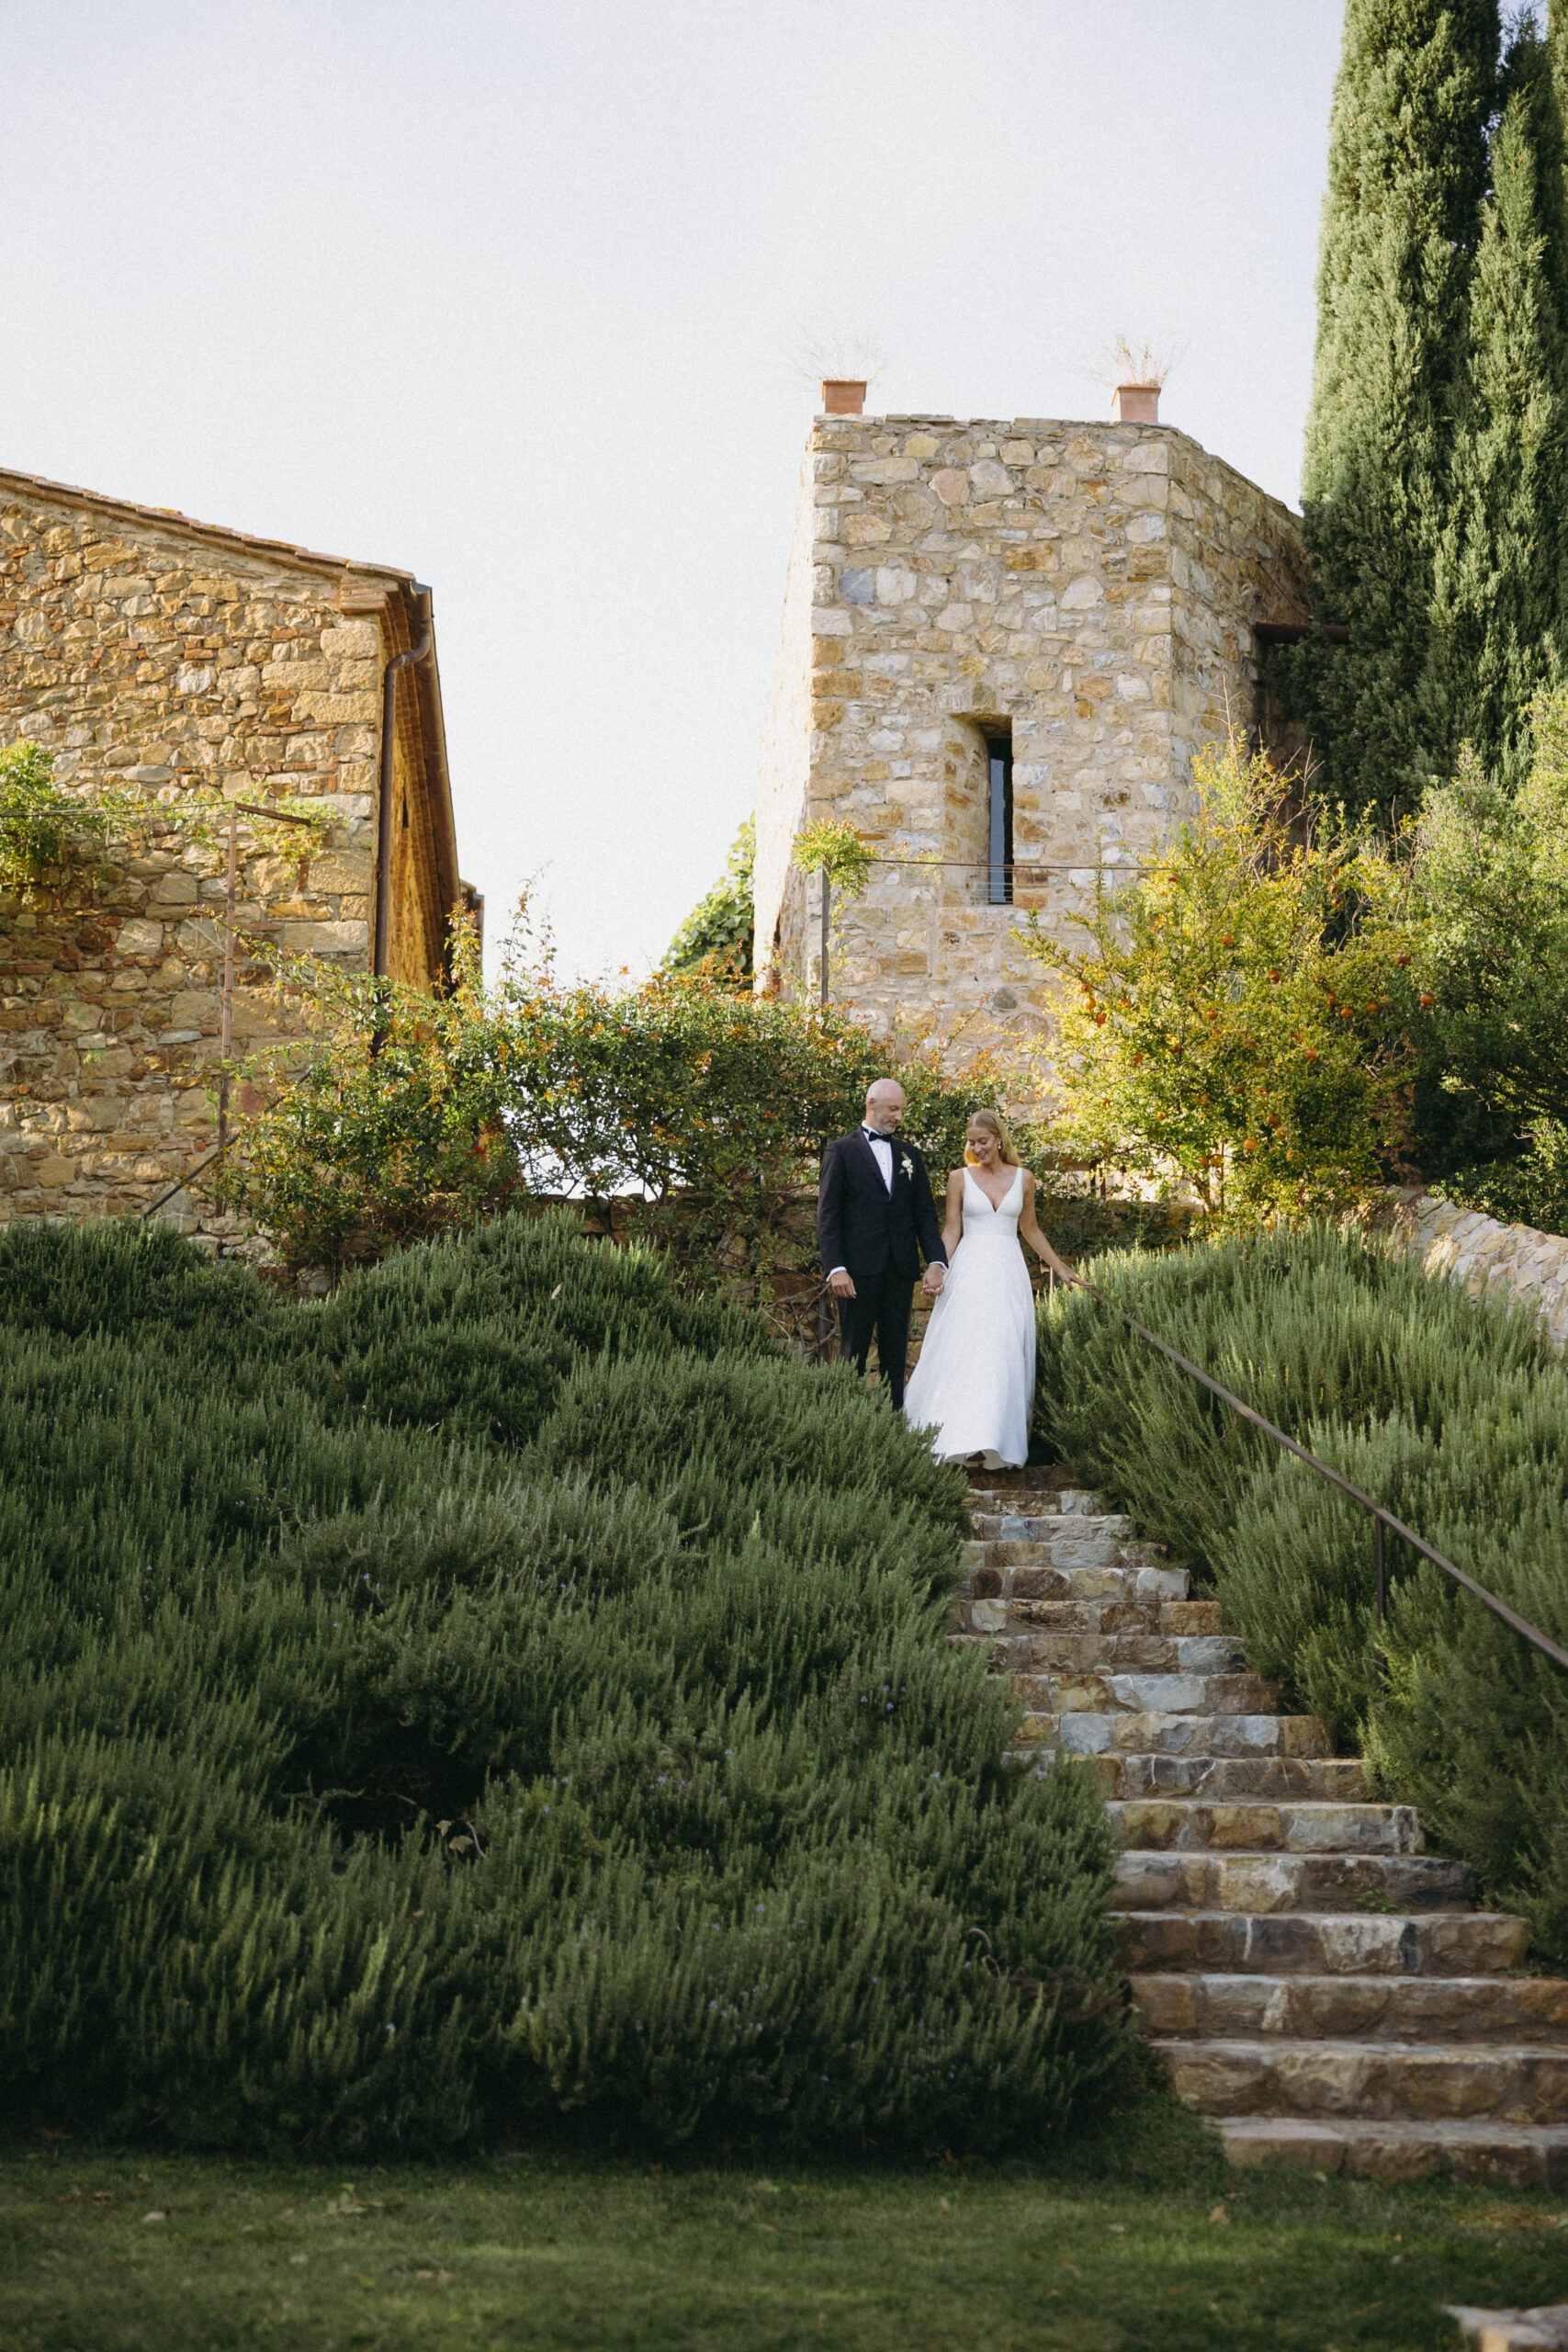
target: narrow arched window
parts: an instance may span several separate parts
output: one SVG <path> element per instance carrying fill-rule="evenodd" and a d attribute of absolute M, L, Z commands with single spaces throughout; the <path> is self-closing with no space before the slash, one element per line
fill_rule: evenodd
<path fill-rule="evenodd" d="M 987 900 L 992 905 L 1011 904 L 1013 898 L 1013 768 L 1010 723 L 1002 729 L 987 729 L 988 765 L 988 841 Z"/>

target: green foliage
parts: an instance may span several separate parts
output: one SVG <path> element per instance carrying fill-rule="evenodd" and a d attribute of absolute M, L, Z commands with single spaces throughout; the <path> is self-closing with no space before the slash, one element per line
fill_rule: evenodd
<path fill-rule="evenodd" d="M 799 827 L 795 838 L 791 864 L 807 874 L 826 871 L 835 890 L 841 896 L 855 899 L 863 893 L 874 861 L 873 852 L 854 827 L 842 820 L 818 819 Z"/>
<path fill-rule="evenodd" d="M 1005 1768 L 1010 1702 L 944 1634 L 963 1518 L 963 1483 L 845 1373 L 817 1373 L 773 1349 L 751 1317 L 680 1295 L 657 1257 L 588 1244 L 563 1216 L 510 1219 L 391 1258 L 321 1306 L 296 1306 L 162 1232 L 14 1225 L 0 1240 L 0 1581 L 9 1634 L 0 1683 L 0 2082 L 13 2115 L 201 2143 L 416 2150 L 579 2132 L 603 2143 L 765 2132 L 800 2146 L 1026 2144 L 1065 2123 L 1124 2052 L 1105 1916 L 1112 1858 L 1097 1789 L 1071 1770 L 1040 1781 Z M 973 1928 L 1045 1987 L 1040 1999 L 996 1996 Z"/>
<path fill-rule="evenodd" d="M 1568 615 L 1568 543 L 1563 522 L 1568 492 L 1568 224 L 1564 219 L 1564 136 L 1548 49 L 1528 18 L 1516 28 L 1503 78 L 1501 119 L 1491 142 L 1493 187 L 1471 277 L 1464 366 L 1458 384 L 1433 585 L 1435 690 L 1447 744 L 1469 743 L 1482 763 L 1517 783 L 1528 760 L 1529 704 L 1542 684 L 1562 674 Z"/>
<path fill-rule="evenodd" d="M 1275 682 L 1308 729 L 1327 792 L 1357 808 L 1408 808 L 1468 743 L 1483 767 L 1516 784 L 1528 760 L 1527 715 L 1532 697 L 1562 677 L 1568 633 L 1568 211 L 1565 208 L 1563 100 L 1568 85 L 1568 31 L 1556 20 L 1544 37 L 1529 12 L 1518 12 L 1500 66 L 1496 0 L 1349 0 L 1334 112 L 1318 291 L 1319 332 L 1303 478 L 1303 512 L 1319 620 L 1348 628 L 1348 644 L 1314 637 L 1273 659 Z"/>
<path fill-rule="evenodd" d="M 1475 1867 L 1486 1894 L 1531 1917 L 1548 1951 L 1568 1952 L 1568 1678 L 1438 1571 L 1390 1545 L 1386 1689 L 1380 1674 L 1371 1523 L 1364 1513 L 1164 1360 L 1093 1300 L 1062 1294 L 1042 1322 L 1041 1432 L 1086 1482 L 1113 1489 L 1149 1533 L 1167 1539 L 1218 1596 L 1254 1667 L 1371 1758 L 1388 1794 L 1420 1804 L 1429 1836 Z M 1568 1642 L 1568 1372 L 1540 1332 L 1515 1312 L 1480 1303 L 1354 1234 L 1321 1229 L 1247 1238 L 1161 1258 L 1101 1260 L 1095 1281 L 1111 1297 L 1395 1514 L 1559 1643 Z"/>
<path fill-rule="evenodd" d="M 1529 710 L 1530 764 L 1516 790 L 1486 774 L 1467 752 L 1451 784 L 1429 792 L 1416 831 L 1413 916 L 1420 940 L 1417 966 L 1430 1013 L 1416 1029 L 1421 1051 L 1414 1100 L 1417 1159 L 1429 1183 L 1456 1200 L 1507 1220 L 1558 1232 L 1568 1214 L 1568 1063 L 1562 1047 L 1568 1019 L 1568 688 L 1540 696 Z"/>
<path fill-rule="evenodd" d="M 289 1264 L 351 1265 L 445 1230 L 468 1230 L 539 1192 L 598 1197 L 631 1193 L 653 1204 L 638 1229 L 675 1251 L 689 1273 L 765 1268 L 799 1259 L 784 1210 L 830 1138 L 856 1124 L 869 1081 L 895 1068 L 910 1098 L 907 1132 L 942 1167 L 959 1164 L 970 1110 L 1002 1099 L 1009 1073 L 984 1061 L 949 1080 L 933 1053 L 910 1046 L 894 1053 L 845 1016 L 737 995 L 722 974 L 662 972 L 635 989 L 558 982 L 548 955 L 531 954 L 521 933 L 495 989 L 482 987 L 470 940 L 458 936 L 456 989 L 444 1000 L 299 961 L 288 974 L 311 1031 L 308 1054 L 292 1046 L 248 1074 L 259 1102 L 221 1179 L 225 1198 L 266 1229 Z"/>
<path fill-rule="evenodd" d="M 1527 1124 L 1525 1149 L 1493 1160 L 1471 1160 L 1437 1177 L 1434 1189 L 1461 1206 L 1474 1209 L 1503 1223 L 1521 1225 L 1551 1235 L 1568 1235 L 1568 1125 L 1542 1118 Z"/>
<path fill-rule="evenodd" d="M 287 1263 L 342 1269 L 451 1229 L 465 1230 L 517 1204 L 546 1175 L 546 1161 L 507 1118 L 513 1097 L 506 1041 L 487 1019 L 472 932 L 454 927 L 454 989 L 443 998 L 306 958 L 280 960 L 279 978 L 308 1034 L 243 1068 L 241 1142 L 209 1180 L 225 1204 L 262 1224 Z"/>
<path fill-rule="evenodd" d="M 1453 782 L 1430 789 L 1415 829 L 1410 921 L 1421 1000 L 1411 1108 L 1413 1155 L 1429 1186 L 1492 1216 L 1559 1233 L 1568 1214 L 1568 1066 L 1562 1047 L 1568 1030 L 1568 689 L 1555 687 L 1528 709 L 1528 772 L 1516 789 L 1483 771 L 1473 752 L 1465 750 Z"/>
<path fill-rule="evenodd" d="M 1526 782 L 1512 795 L 1468 760 L 1452 784 L 1430 795 L 1421 816 L 1416 876 L 1425 931 L 1421 966 L 1436 1001 L 1434 1023 L 1446 1091 L 1517 1125 L 1530 1117 L 1568 1118 L 1568 688 L 1531 707 L 1533 761 Z"/>
<path fill-rule="evenodd" d="M 1170 1200 L 1147 1200 L 1042 1184 L 1036 1189 L 1036 1220 L 1057 1252 L 1070 1262 L 1118 1249 L 1161 1251 L 1179 1247 L 1191 1238 L 1194 1227 L 1202 1222 L 1202 1213 L 1188 1203 Z"/>
<path fill-rule="evenodd" d="M 14 889 L 34 886 L 75 856 L 102 855 L 108 845 L 135 848 L 176 835 L 184 846 L 214 846 L 224 834 L 231 812 L 224 797 L 209 790 L 166 788 L 152 796 L 99 784 L 89 796 L 62 790 L 53 781 L 53 757 L 33 740 L 22 739 L 0 750 L 0 888 Z M 296 815 L 310 829 L 301 835 L 298 822 L 270 825 L 265 817 L 245 819 L 246 842 L 276 854 L 297 857 L 304 842 L 313 842 L 327 831 L 328 820 L 315 804 L 303 801 Z"/>
<path fill-rule="evenodd" d="M 1195 763 L 1199 813 L 1170 842 L 1168 865 L 1126 888 L 1100 887 L 1085 947 L 1064 945 L 1033 928 L 1029 949 L 1070 984 L 1060 1012 L 1062 1132 L 1082 1158 L 1189 1183 L 1208 1210 L 1249 1216 L 1340 1208 L 1376 1188 L 1403 1147 L 1409 1024 L 1416 1011 L 1402 867 L 1318 808 L 1304 830 L 1268 758 L 1232 745 L 1202 752 Z"/>
<path fill-rule="evenodd" d="M 690 913 L 677 932 L 664 958 L 664 968 L 671 973 L 707 973 L 739 991 L 750 991 L 753 962 L 755 820 L 750 817 L 743 823 L 730 850 L 725 875 Z"/>
<path fill-rule="evenodd" d="M 1334 101 L 1317 289 L 1318 328 L 1303 480 L 1303 513 L 1321 619 L 1350 629 L 1348 644 L 1332 644 L 1319 632 L 1279 658 L 1273 674 L 1308 726 L 1326 793 L 1351 807 L 1387 809 L 1394 794 L 1414 798 L 1446 752 L 1445 718 L 1432 676 L 1435 565 L 1448 509 L 1453 407 L 1465 373 L 1468 301 L 1487 184 L 1486 129 L 1495 98 L 1499 28 L 1497 0 L 1348 0 Z M 1473 390 L 1474 493 L 1483 505 L 1490 484 L 1482 458 L 1491 403 L 1504 396 L 1509 370 L 1500 356 Z M 1491 525 L 1474 516 L 1470 539 L 1478 551 Z"/>
<path fill-rule="evenodd" d="M 105 826 L 101 816 L 79 797 L 63 792 L 52 783 L 52 758 L 33 741 L 23 739 L 0 750 L 0 887 L 15 888 L 34 881 L 43 869 L 62 864 L 71 845 L 80 841 L 101 841 Z"/>

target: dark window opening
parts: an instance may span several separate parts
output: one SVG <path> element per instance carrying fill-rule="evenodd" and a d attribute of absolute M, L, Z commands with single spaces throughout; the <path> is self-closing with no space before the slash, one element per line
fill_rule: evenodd
<path fill-rule="evenodd" d="M 987 742 L 988 760 L 988 851 L 987 901 L 993 905 L 1011 904 L 1013 899 L 1013 770 L 1010 726 L 1006 732 L 988 733 Z"/>

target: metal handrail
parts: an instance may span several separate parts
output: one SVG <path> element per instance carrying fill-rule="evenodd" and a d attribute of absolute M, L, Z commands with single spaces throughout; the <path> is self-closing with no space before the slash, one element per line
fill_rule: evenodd
<path fill-rule="evenodd" d="M 186 1189 L 190 1182 L 226 1151 L 233 1142 L 239 1139 L 235 1136 L 230 1136 L 220 1143 L 139 1215 L 139 1221 L 145 1221 L 180 1192 Z"/>
<path fill-rule="evenodd" d="M 1080 1275 L 1074 1283 L 1118 1316 L 1133 1330 L 1244 1418 L 1373 1516 L 1377 1619 L 1381 1628 L 1385 1613 L 1385 1530 L 1410 1545 L 1557 1665 L 1568 1670 L 1568 1652 L 1436 1549 L 1369 1495 L 1314 1454 L 1121 1307 Z"/>

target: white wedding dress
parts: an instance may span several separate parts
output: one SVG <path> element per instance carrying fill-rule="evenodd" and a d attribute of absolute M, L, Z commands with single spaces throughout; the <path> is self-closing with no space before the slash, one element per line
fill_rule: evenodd
<path fill-rule="evenodd" d="M 907 1388 L 905 1412 L 911 1426 L 933 1430 L 932 1451 L 941 1459 L 961 1459 L 980 1453 L 988 1468 L 1022 1465 L 1027 1459 L 1035 1371 L 1035 1309 L 1031 1282 L 1017 1228 L 1023 1203 L 1023 1170 L 1019 1168 L 999 1206 L 995 1207 L 967 1168 L 964 1177 L 963 1233 L 927 1327 L 919 1358 Z"/>

